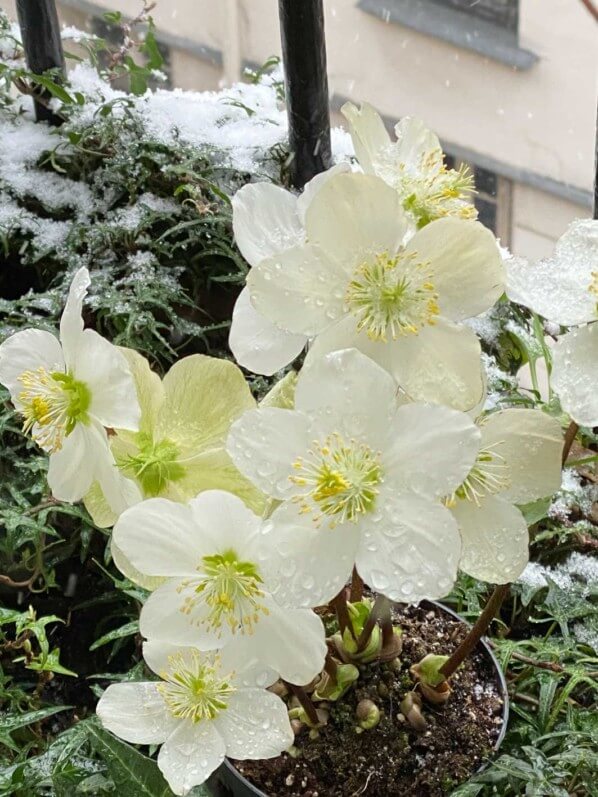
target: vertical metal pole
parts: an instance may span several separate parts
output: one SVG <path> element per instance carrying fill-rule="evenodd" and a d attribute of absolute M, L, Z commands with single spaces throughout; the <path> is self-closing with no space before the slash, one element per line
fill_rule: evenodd
<path fill-rule="evenodd" d="M 331 160 L 330 125 L 324 25 L 323 0 L 279 0 L 279 9 L 287 107 L 289 122 L 289 143 L 293 159 L 291 165 L 291 178 L 293 185 L 300 188 L 315 175 L 329 168 Z"/>
<path fill-rule="evenodd" d="M 17 11 L 28 68 L 36 74 L 41 74 L 49 69 L 58 68 L 64 75 L 65 65 L 58 18 L 54 0 L 17 0 Z M 60 124 L 61 120 L 42 102 L 34 101 L 37 121 L 45 121 L 54 125 Z M 49 95 L 40 89 L 39 95 L 44 99 L 49 99 Z"/>

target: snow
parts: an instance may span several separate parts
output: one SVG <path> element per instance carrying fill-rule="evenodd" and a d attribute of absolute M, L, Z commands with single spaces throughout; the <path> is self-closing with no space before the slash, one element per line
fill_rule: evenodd
<path fill-rule="evenodd" d="M 61 31 L 61 38 L 63 41 L 68 40 L 72 41 L 77 44 L 87 41 L 92 41 L 98 38 L 93 34 L 85 32 L 73 26 L 64 26 Z"/>
<path fill-rule="evenodd" d="M 555 496 L 548 511 L 548 516 L 566 523 L 573 508 L 579 508 L 583 514 L 590 514 L 593 503 L 598 500 L 598 486 L 594 484 L 583 484 L 581 477 L 574 468 L 568 468 L 563 471 L 561 487 L 559 491 Z"/>
<path fill-rule="evenodd" d="M 571 590 L 576 584 L 581 586 L 583 594 L 587 594 L 598 589 L 598 560 L 594 557 L 574 551 L 564 562 L 553 567 L 545 566 L 535 562 L 529 562 L 525 569 L 517 581 L 527 586 L 540 588 L 548 586 L 548 577 L 563 590 Z"/>

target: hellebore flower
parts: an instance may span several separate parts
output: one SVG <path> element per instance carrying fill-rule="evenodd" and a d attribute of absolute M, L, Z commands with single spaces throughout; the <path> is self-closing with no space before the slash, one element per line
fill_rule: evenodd
<path fill-rule="evenodd" d="M 14 406 L 24 419 L 23 428 L 49 456 L 48 482 L 54 497 L 67 502 L 76 502 L 84 496 L 94 481 L 100 483 L 112 511 L 118 512 L 125 508 L 136 487 L 118 473 L 108 443 L 106 428 L 136 431 L 139 425 L 140 410 L 133 379 L 126 359 L 118 349 L 93 330 L 83 328 L 82 306 L 90 281 L 88 270 L 82 267 L 74 276 L 60 324 L 60 338 L 44 330 L 28 329 L 14 334 L 0 345 L 0 382 L 9 389 Z"/>
<path fill-rule="evenodd" d="M 231 423 L 248 409 L 256 405 L 241 370 L 231 362 L 197 354 L 183 358 L 174 365 L 162 380 L 151 369 L 146 359 L 132 350 L 121 349 L 129 364 L 134 378 L 141 409 L 140 423 L 138 432 L 119 431 L 110 438 L 111 449 L 120 471 L 138 487 L 135 503 L 148 497 L 163 497 L 184 503 L 205 489 L 223 489 L 238 495 L 257 511 L 263 510 L 264 498 L 236 469 L 225 450 L 225 443 Z M 110 512 L 97 483 L 86 497 L 85 504 L 98 526 L 113 526 L 119 516 Z"/>
<path fill-rule="evenodd" d="M 272 183 L 258 183 L 245 185 L 233 196 L 233 229 L 236 242 L 245 260 L 252 266 L 256 266 L 263 260 L 305 241 L 305 215 L 307 207 L 317 192 L 331 176 L 350 170 L 349 164 L 339 164 L 308 181 L 300 197 Z M 243 288 L 233 310 L 229 346 L 239 364 L 255 373 L 271 375 L 290 363 L 301 353 L 307 342 L 307 336 L 287 331 L 284 326 L 274 323 L 255 309 L 251 301 L 248 288 Z"/>
<path fill-rule="evenodd" d="M 488 309 L 504 291 L 502 259 L 493 234 L 477 222 L 445 217 L 429 224 L 404 243 L 409 224 L 396 192 L 377 177 L 360 174 L 338 174 L 329 178 L 310 201 L 305 214 L 306 241 L 259 261 L 247 277 L 252 304 L 259 313 L 286 331 L 315 338 L 307 357 L 306 365 L 328 352 L 350 347 L 358 348 L 391 373 L 410 398 L 446 404 L 466 411 L 478 403 L 484 391 L 479 342 L 473 331 L 458 323 Z M 259 235 L 262 228 L 256 227 L 254 235 Z"/>
<path fill-rule="evenodd" d="M 477 212 L 471 200 L 474 189 L 473 179 L 466 166 L 457 170 L 447 169 L 438 137 L 418 119 L 405 117 L 395 127 L 396 141 L 392 142 L 381 118 L 371 105 L 363 103 L 359 109 L 349 101 L 340 109 L 347 120 L 357 158 L 364 172 L 378 176 L 398 192 L 403 208 L 412 216 L 419 229 L 435 219 L 451 216 L 463 219 L 476 219 Z"/>
<path fill-rule="evenodd" d="M 337 594 L 346 582 L 354 565 L 367 585 L 391 599 L 410 603 L 447 594 L 456 576 L 461 546 L 456 521 L 439 499 L 458 488 L 472 468 L 479 448 L 480 432 L 466 414 L 442 406 L 417 404 L 397 405 L 396 384 L 387 372 L 355 349 L 330 353 L 301 373 L 297 381 L 294 410 L 263 408 L 247 412 L 231 428 L 227 449 L 240 470 L 274 500 L 283 501 L 267 522 L 262 537 L 268 549 L 268 564 L 277 580 L 276 595 L 302 606 L 323 604 Z"/>
<path fill-rule="evenodd" d="M 264 680 L 261 669 L 254 660 L 240 658 L 235 647 L 230 645 L 217 653 L 203 653 L 194 648 L 169 646 L 161 642 L 150 641 L 145 643 L 143 653 L 149 667 L 160 676 L 160 681 L 115 683 L 109 686 L 101 697 L 97 707 L 97 713 L 103 726 L 118 736 L 132 743 L 161 745 L 158 757 L 158 765 L 175 795 L 185 795 L 195 786 L 203 783 L 228 755 L 236 759 L 261 759 L 275 757 L 292 745 L 294 737 L 291 729 L 286 706 L 280 698 L 265 689 L 275 678 Z"/>
<path fill-rule="evenodd" d="M 146 576 L 166 578 L 165 582 L 150 595 L 141 612 L 140 631 L 148 638 L 175 644 L 191 644 L 202 650 L 220 649 L 232 639 L 238 640 L 247 655 L 261 661 L 286 680 L 298 684 L 309 683 L 323 667 L 326 650 L 323 624 L 316 614 L 291 600 L 280 601 L 271 586 L 273 566 L 269 564 L 269 536 L 262 534 L 262 521 L 237 496 L 218 490 L 210 490 L 202 493 L 185 505 L 159 498 L 147 500 L 123 512 L 114 529 L 113 538 L 118 548 L 135 569 Z"/>
<path fill-rule="evenodd" d="M 507 292 L 510 300 L 524 305 L 551 321 L 561 325 L 575 327 L 560 337 L 552 349 L 552 364 L 551 385 L 560 398 L 562 407 L 577 423 L 592 427 L 598 424 L 598 319 L 598 220 L 575 220 L 556 244 L 554 255 L 533 265 L 518 257 L 507 261 Z"/>
<path fill-rule="evenodd" d="M 562 431 L 559 422 L 540 410 L 511 408 L 492 413 L 477 421 L 481 433 L 480 446 L 474 465 L 464 481 L 446 501 L 458 523 L 462 541 L 460 568 L 475 578 L 497 584 L 513 581 L 522 573 L 529 559 L 529 540 L 527 523 L 521 511 L 515 504 L 526 504 L 551 495 L 560 488 L 561 478 Z"/>

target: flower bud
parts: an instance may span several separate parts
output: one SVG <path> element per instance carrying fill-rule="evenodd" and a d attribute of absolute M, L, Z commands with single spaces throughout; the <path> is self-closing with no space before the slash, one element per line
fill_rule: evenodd
<path fill-rule="evenodd" d="M 380 720 L 381 713 L 379 709 L 373 701 L 369 699 L 362 699 L 358 704 L 356 708 L 356 716 L 362 729 L 367 730 L 371 729 L 377 726 Z"/>
<path fill-rule="evenodd" d="M 419 695 L 415 692 L 411 691 L 406 694 L 400 704 L 400 711 L 405 717 L 408 723 L 418 732 L 424 732 L 427 728 L 427 722 L 421 712 L 422 701 Z"/>

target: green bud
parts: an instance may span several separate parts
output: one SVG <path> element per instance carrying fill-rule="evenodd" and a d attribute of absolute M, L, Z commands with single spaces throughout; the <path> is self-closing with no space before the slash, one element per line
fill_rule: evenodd
<path fill-rule="evenodd" d="M 379 709 L 373 701 L 369 699 L 362 699 L 358 704 L 356 708 L 356 716 L 359 723 L 359 727 L 366 731 L 377 726 L 380 720 L 381 714 Z"/>

